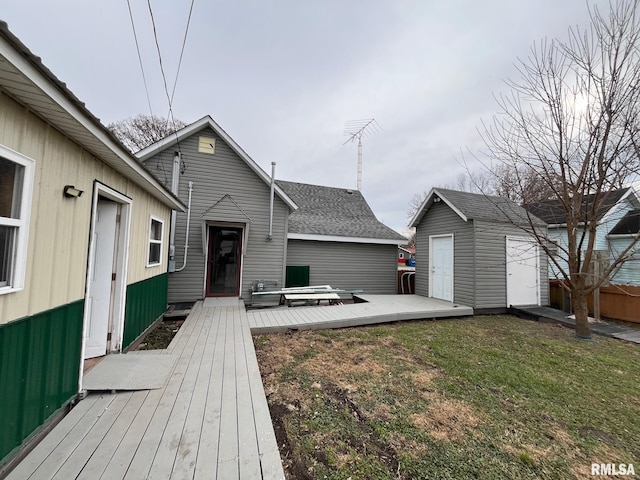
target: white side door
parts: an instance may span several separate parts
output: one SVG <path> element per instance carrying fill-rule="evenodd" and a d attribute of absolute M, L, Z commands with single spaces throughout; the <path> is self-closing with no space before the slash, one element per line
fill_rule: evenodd
<path fill-rule="evenodd" d="M 89 315 L 85 333 L 85 359 L 105 355 L 107 351 L 107 339 L 112 309 L 114 260 L 116 243 L 116 227 L 118 204 L 114 202 L 99 199 L 97 205 L 93 244 L 93 268 L 89 278 Z"/>
<path fill-rule="evenodd" d="M 540 305 L 539 263 L 539 252 L 537 243 L 529 238 L 519 237 L 506 237 L 506 263 L 507 285 L 507 306 L 518 305 Z"/>
<path fill-rule="evenodd" d="M 429 296 L 431 297 L 453 302 L 454 269 L 453 246 L 453 235 L 447 235 L 443 236 L 430 236 L 430 265 Z"/>

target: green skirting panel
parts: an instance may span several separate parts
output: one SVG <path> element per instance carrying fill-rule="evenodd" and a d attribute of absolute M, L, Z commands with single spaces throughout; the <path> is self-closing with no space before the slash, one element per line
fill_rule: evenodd
<path fill-rule="evenodd" d="M 166 311 L 167 303 L 168 273 L 166 273 L 127 286 L 127 291 L 123 345 L 124 350 L 132 343 L 157 319 Z"/>
<path fill-rule="evenodd" d="M 288 287 L 298 287 L 309 286 L 310 270 L 310 266 L 286 266 L 286 278 L 285 285 L 288 289 Z"/>
<path fill-rule="evenodd" d="M 9 454 L 26 439 L 54 413 L 71 400 L 77 393 L 81 354 L 84 301 L 80 300 L 36 315 L 0 325 L 0 464 L 9 459 Z"/>

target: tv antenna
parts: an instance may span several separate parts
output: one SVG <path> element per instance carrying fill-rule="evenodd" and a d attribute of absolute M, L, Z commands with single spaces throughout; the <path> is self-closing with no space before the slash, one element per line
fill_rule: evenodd
<path fill-rule="evenodd" d="M 362 187 L 362 137 L 369 134 L 378 133 L 382 130 L 380 126 L 374 118 L 369 119 L 353 120 L 345 123 L 345 129 L 344 134 L 349 136 L 349 138 L 343 145 L 350 142 L 352 143 L 358 140 L 358 152 L 357 175 L 357 190 L 360 191 Z"/>

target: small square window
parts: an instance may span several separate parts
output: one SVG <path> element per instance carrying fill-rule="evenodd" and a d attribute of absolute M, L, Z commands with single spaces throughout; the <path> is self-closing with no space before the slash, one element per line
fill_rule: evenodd
<path fill-rule="evenodd" d="M 163 224 L 162 220 L 151 217 L 150 221 L 149 238 L 149 245 L 147 266 L 155 266 L 161 264 L 161 258 L 163 235 Z"/>

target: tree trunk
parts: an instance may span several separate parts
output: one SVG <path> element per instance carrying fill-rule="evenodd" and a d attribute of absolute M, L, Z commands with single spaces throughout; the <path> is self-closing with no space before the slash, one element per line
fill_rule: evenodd
<path fill-rule="evenodd" d="M 583 290 L 579 289 L 572 292 L 572 304 L 576 322 L 575 331 L 576 337 L 586 339 L 591 339 L 591 333 L 588 318 L 588 310 L 587 297 Z"/>

